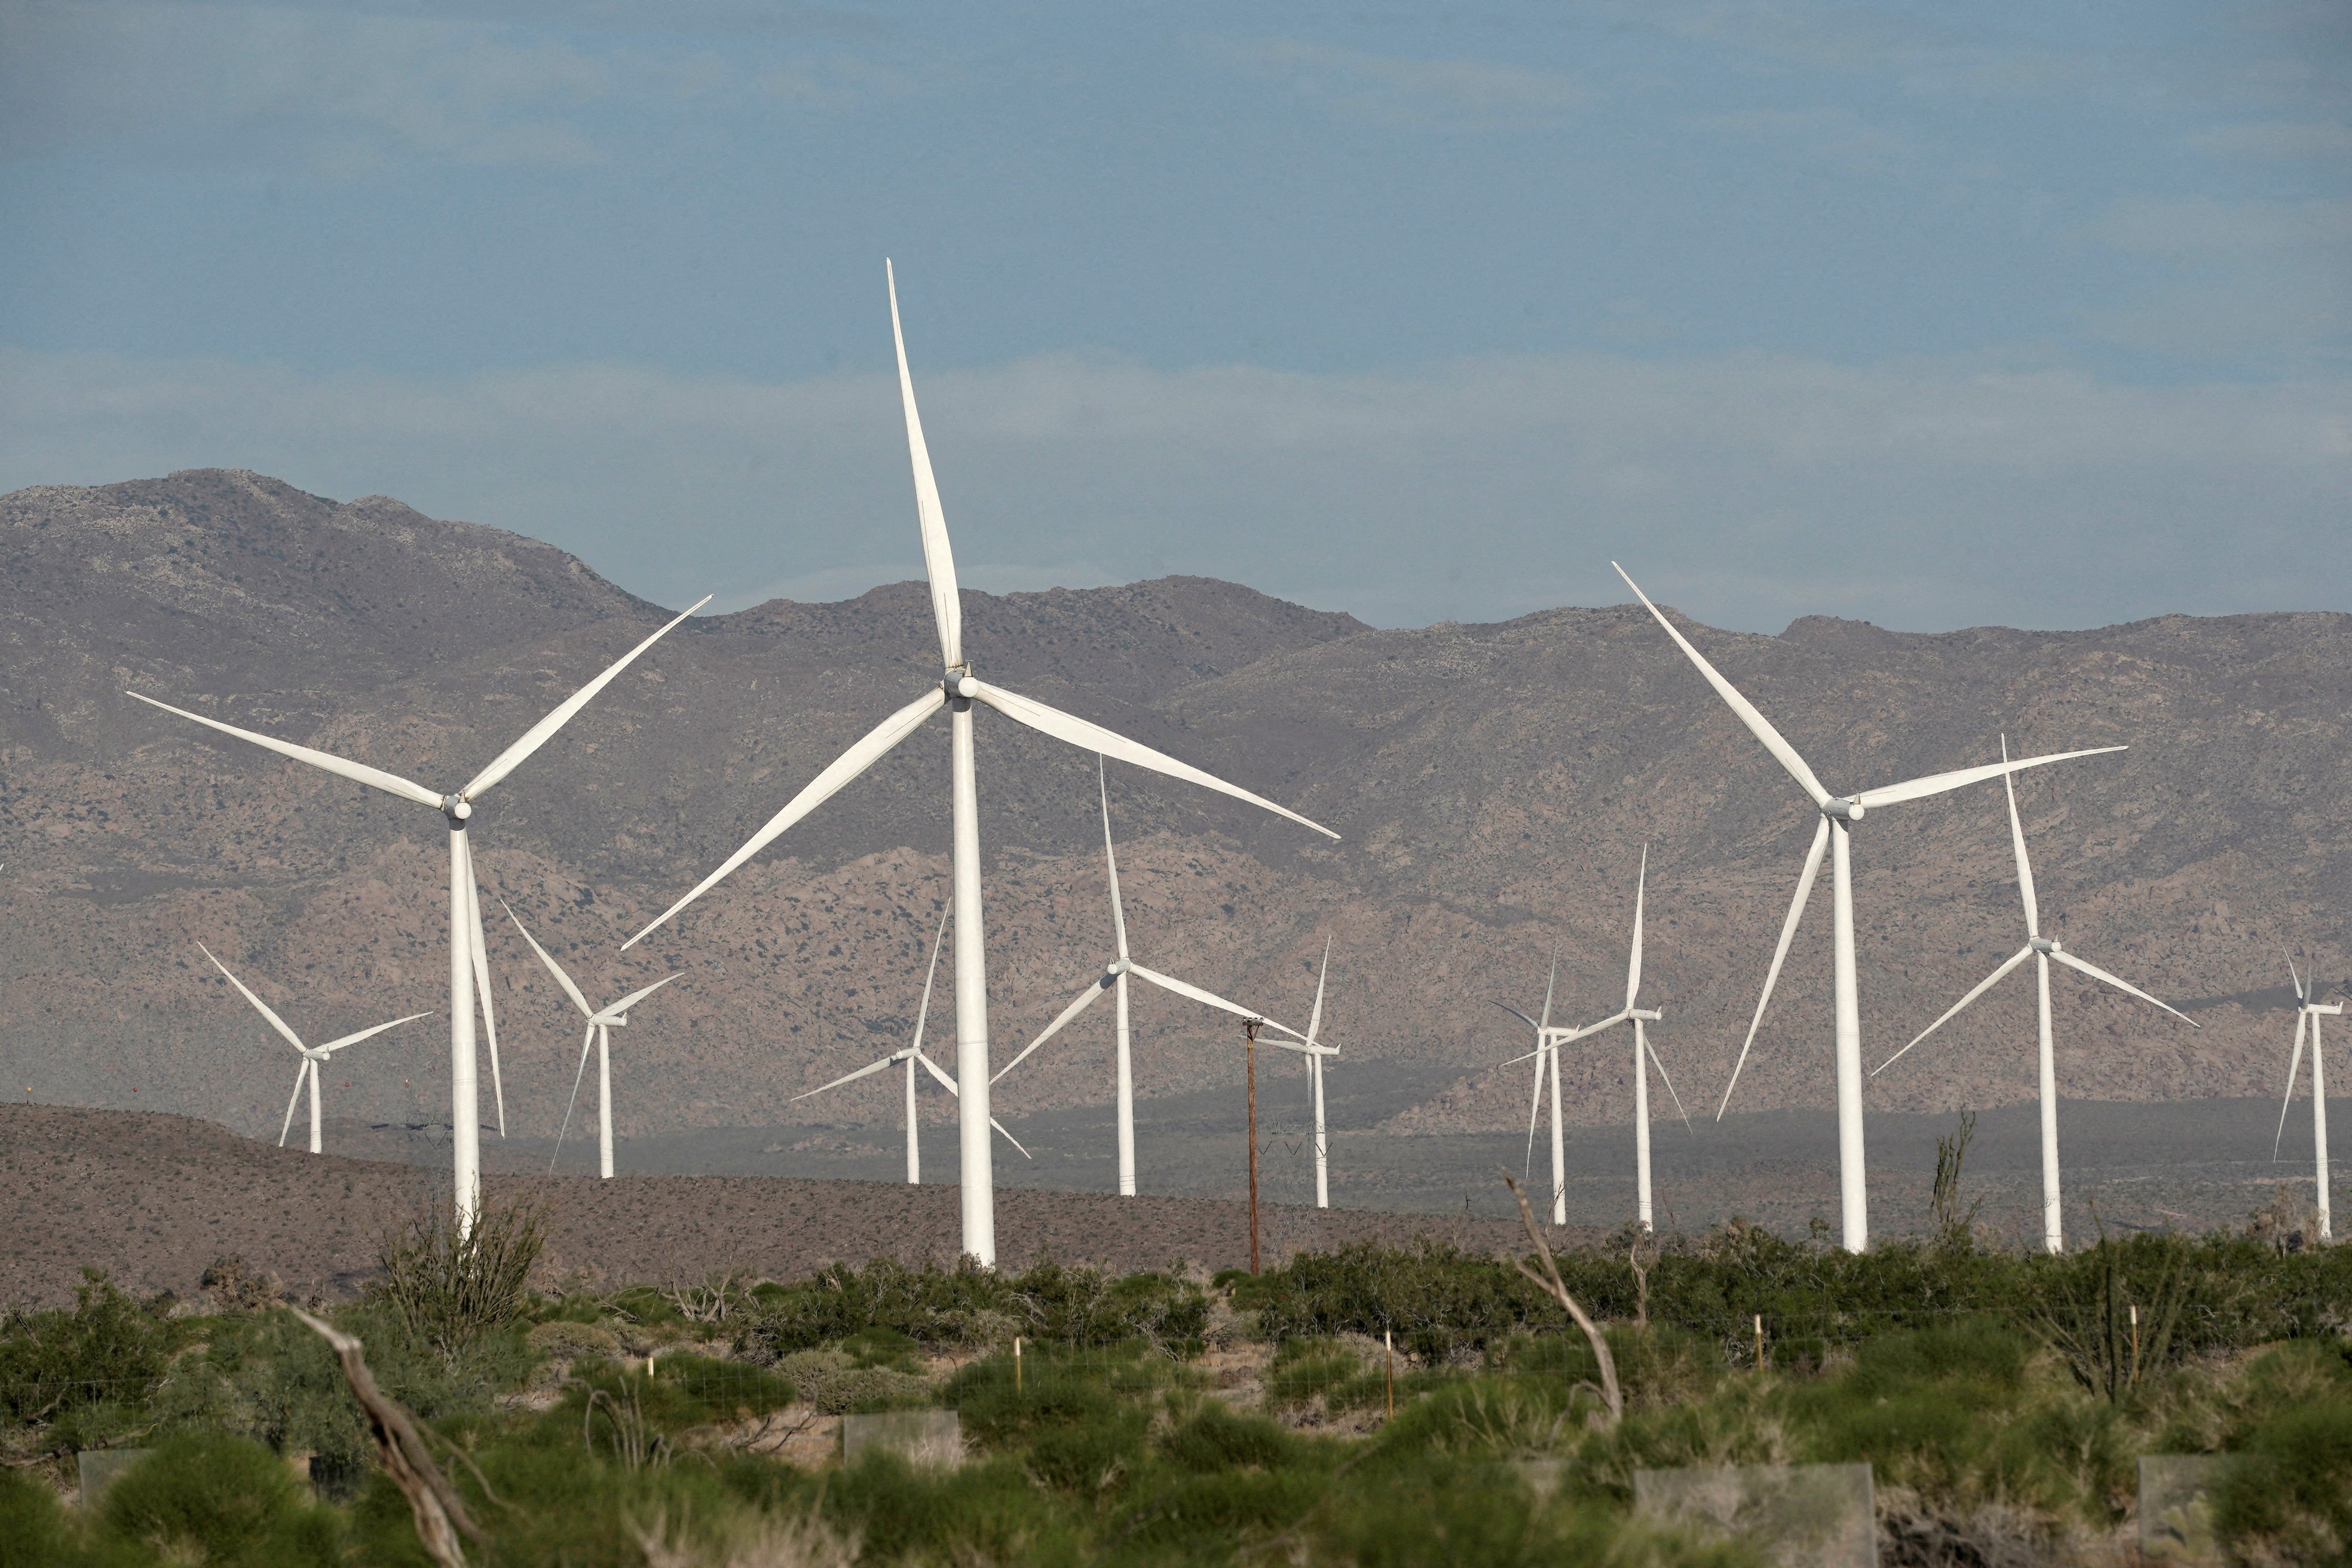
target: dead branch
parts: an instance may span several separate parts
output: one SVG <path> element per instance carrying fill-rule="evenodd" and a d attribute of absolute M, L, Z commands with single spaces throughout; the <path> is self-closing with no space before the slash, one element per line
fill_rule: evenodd
<path fill-rule="evenodd" d="M 1607 1426 L 1613 1427 L 1622 1419 L 1623 1408 L 1622 1397 L 1612 1354 L 1601 1332 L 1563 1284 L 1551 1251 L 1534 1219 L 1528 1198 L 1517 1182 L 1505 1170 L 1504 1179 L 1517 1200 L 1527 1233 L 1545 1269 L 1539 1275 L 1521 1258 L 1513 1260 L 1520 1273 L 1559 1302 L 1585 1335 L 1595 1355 L 1601 1380 L 1601 1393 L 1607 1414 Z"/>
<path fill-rule="evenodd" d="M 300 1310 L 289 1308 L 298 1319 L 327 1341 L 335 1352 L 352 1392 L 368 1418 L 381 1464 L 409 1501 L 420 1542 L 441 1568 L 467 1568 L 457 1534 L 480 1542 L 485 1535 L 467 1512 L 462 1498 L 438 1468 L 407 1411 L 378 1388 L 365 1363 L 362 1342 Z"/>

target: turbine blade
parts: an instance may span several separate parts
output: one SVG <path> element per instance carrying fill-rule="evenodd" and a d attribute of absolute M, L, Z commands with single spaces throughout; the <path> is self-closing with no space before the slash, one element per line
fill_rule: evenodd
<path fill-rule="evenodd" d="M 575 1070 L 575 1079 L 557 1140 L 551 1153 L 550 1173 L 552 1174 L 560 1156 L 561 1145 L 568 1131 L 569 1121 L 575 1108 L 578 1092 L 584 1075 L 584 1067 L 595 1037 L 596 1025 L 590 1023 L 583 1037 L 583 1044 L 578 1066 Z"/>
<path fill-rule="evenodd" d="M 1727 681 L 1664 616 L 1617 563 L 1612 563 L 1614 569 L 1738 718 L 1807 794 L 1817 807 L 1832 798 L 1803 759 L 1759 710 Z"/>
<path fill-rule="evenodd" d="M 1696 1134 L 1689 1117 L 1672 1084 L 1670 1077 L 1654 1047 L 1647 1040 L 1640 1020 L 1635 1020 L 1637 1038 L 1644 1050 L 1648 1053 L 1651 1062 L 1656 1067 L 1662 1079 L 1685 1124 L 1686 1131 Z"/>
<path fill-rule="evenodd" d="M 2030 944 L 2011 956 L 1912 1041 L 1872 1071 L 1873 1077 L 1892 1064 L 1956 1016 L 2033 954 L 2034 950 Z"/>
<path fill-rule="evenodd" d="M 1025 1148 L 1003 1126 L 998 1120 L 992 1116 L 990 1121 L 992 1128 L 1001 1135 L 1028 1160 L 1033 1158 Z"/>
<path fill-rule="evenodd" d="M 908 1053 L 902 1051 L 877 1060 L 811 1090 L 791 1097 L 793 1101 L 803 1100 L 881 1071 L 907 1059 Z"/>
<path fill-rule="evenodd" d="M 470 834 L 457 836 L 464 858 L 466 913 L 470 926 L 470 960 L 485 1027 L 484 1032 L 491 1070 L 499 1137 L 506 1135 L 500 1062 L 496 1032 L 495 1010 L 487 957 L 487 944 L 479 910 L 478 880 L 472 856 Z"/>
<path fill-rule="evenodd" d="M 2298 1008 L 2290 1067 L 2278 1129 L 2274 1138 L 2273 1158 L 2275 1162 L 2283 1146 L 2284 1125 L 2292 1104 L 2294 1089 L 2305 1041 L 2305 1026 L 2310 1016 Z"/>
<path fill-rule="evenodd" d="M 636 1004 L 672 982 L 683 976 L 685 972 L 676 972 L 653 984 L 629 994 L 595 1015 L 594 1021 L 606 1025 L 625 1025 L 625 1016 Z"/>
<path fill-rule="evenodd" d="M 1539 1112 L 1544 1078 L 1545 1056 L 1540 1048 L 1537 1053 L 1525 1159 L 1523 1163 L 1523 1182 L 1531 1181 L 1532 1152 Z"/>
<path fill-rule="evenodd" d="M 1625 1009 L 1589 1025 L 1573 1030 L 1561 1043 L 1570 1043 L 1590 1037 L 1626 1020 L 1631 1016 L 1631 1009 Z"/>
<path fill-rule="evenodd" d="M 440 794 L 397 775 L 327 753 L 239 728 L 165 704 L 136 692 L 125 692 L 127 696 L 350 780 L 416 803 L 438 808 L 444 800 Z"/>
<path fill-rule="evenodd" d="M 2122 751 L 2129 748 L 2118 745 L 2075 751 L 1953 771 L 1864 792 L 1853 797 L 1856 803 L 1869 809 L 1937 795 L 1987 779 L 2062 761 Z"/>
<path fill-rule="evenodd" d="M 2052 952 L 2050 957 L 2055 961 L 2155 1005 L 2196 1027 L 2202 1027 L 2185 1014 L 2140 989 L 2063 950 Z"/>
<path fill-rule="evenodd" d="M 1010 718 L 1068 743 L 1200 785 L 1244 801 L 1290 819 L 1337 840 L 1340 836 L 1307 817 L 1141 743 L 1004 689 L 976 680 L 977 697 Z"/>
<path fill-rule="evenodd" d="M 1548 977 L 1546 996 L 1542 1006 L 1538 1029 L 1549 1026 L 1556 986 L 1558 956 L 1560 940 L 1556 938 Z"/>
<path fill-rule="evenodd" d="M 886 258 L 886 272 L 898 368 L 928 581 L 944 667 L 952 670 L 963 664 L 961 649 L 961 609 L 959 586 L 937 484 L 919 417 L 907 358 L 895 286 L 895 271 Z"/>
<path fill-rule="evenodd" d="M 493 787 L 556 733 L 624 669 L 667 633 L 708 604 L 712 595 L 707 595 L 646 638 L 541 720 L 490 763 L 458 793 L 470 801 Z"/>
<path fill-rule="evenodd" d="M 222 973 L 269 1023 L 280 1036 L 299 1051 L 307 1052 L 307 1048 L 297 1034 L 279 1016 L 251 991 L 199 942 L 199 948 Z"/>
<path fill-rule="evenodd" d="M 428 1011 L 385 1022 L 331 1041 L 317 1048 L 320 1056 L 328 1056 L 339 1049 L 353 1045 L 409 1022 L 433 1016 L 432 1012 Z"/>
<path fill-rule="evenodd" d="M 1643 948 L 1643 918 L 1646 876 L 1646 843 L 1643 847 L 1637 879 L 1637 896 L 1624 1008 L 1629 1011 L 1634 1007 L 1641 979 Z"/>
<path fill-rule="evenodd" d="M 1085 990 L 1055 1018 L 1041 1034 L 991 1078 L 991 1084 L 1000 1080 L 1022 1061 L 1045 1043 L 1088 1007 L 1092 1002 L 1111 988 L 1115 977 L 1106 974 L 1090 982 Z"/>
<path fill-rule="evenodd" d="M 672 918 L 889 752 L 947 701 L 943 689 L 935 687 L 884 721 L 822 772 L 721 866 L 640 931 L 621 945 L 625 951 Z"/>
<path fill-rule="evenodd" d="M 305 1057 L 298 1068 L 298 1076 L 292 1097 L 289 1100 L 281 1133 L 279 1147 L 283 1147 L 290 1132 L 290 1129 L 297 1107 L 307 1080 L 307 1076 L 312 1069 L 313 1064 Z"/>
<path fill-rule="evenodd" d="M 1327 945 L 1321 966 L 1318 971 L 1318 983 L 1306 1038 L 1308 1044 L 1313 1045 L 1318 1038 L 1325 995 L 1325 984 L 1332 939 L 1327 936 Z"/>
<path fill-rule="evenodd" d="M 1123 908 L 1118 876 L 1108 804 L 1105 759 L 1097 752 L 1098 780 L 1104 829 L 1111 907 L 1114 921 L 1117 948 L 1116 956 L 1123 960 L 1129 956 L 1128 935 L 1123 915 Z"/>
<path fill-rule="evenodd" d="M 1490 999 L 1493 1005 L 1509 1013 L 1529 1026 L 1531 1029 L 1537 1030 L 1539 1037 L 1543 1026 L 1535 1019 L 1506 1003 Z"/>
<path fill-rule="evenodd" d="M 1199 987 L 1152 970 L 1130 963 L 1129 973 L 1173 993 L 1245 1019 L 1255 1018 L 1297 1038 L 1303 1038 L 1297 1031 L 1275 1022 L 1262 1014 L 1242 1006 Z"/>
<path fill-rule="evenodd" d="M 2292 983 L 2298 1002 L 2305 1002 L 2311 999 L 2306 994 L 2299 974 L 2289 953 L 2283 947 L 2282 953 L 2289 964 Z"/>
<path fill-rule="evenodd" d="M 915 1058 L 950 1095 L 960 1097 L 960 1091 L 956 1081 L 927 1055 L 919 1050 L 914 1053 Z"/>
<path fill-rule="evenodd" d="M 593 1017 L 595 1012 L 570 975 L 530 932 L 511 909 L 501 900 L 501 905 L 532 950 L 583 1016 Z"/>
<path fill-rule="evenodd" d="M 1341 1054 L 1339 1047 L 1307 1043 L 1301 1039 L 1284 1040 L 1262 1034 L 1258 1043 L 1261 1047 L 1284 1049 L 1301 1055 L 1316 1057 L 1335 1057 Z"/>
<path fill-rule="evenodd" d="M 1716 1118 L 1720 1121 L 1753 1043 L 1819 873 L 1831 830 L 1830 818 L 1822 816 L 1811 842 L 1749 1027 Z"/>
<path fill-rule="evenodd" d="M 952 908 L 952 901 L 942 910 L 919 1006 L 911 1046 L 912 1049 L 919 1053 L 937 968 L 943 945 L 944 934 Z"/>
<path fill-rule="evenodd" d="M 2039 937 L 2038 901 L 2028 851 L 2015 797 L 2012 774 L 2003 773 L 2003 780 L 2021 893 L 2029 937 Z M 2003 763 L 2009 761 L 2005 734 L 2001 738 Z"/>

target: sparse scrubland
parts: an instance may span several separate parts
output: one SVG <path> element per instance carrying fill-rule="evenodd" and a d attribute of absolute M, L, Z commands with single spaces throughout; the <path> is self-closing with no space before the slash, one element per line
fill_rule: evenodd
<path fill-rule="evenodd" d="M 1748 1551 L 1634 1517 L 1633 1473 L 1646 1467 L 1864 1460 L 1874 1467 L 1884 1563 L 2131 1563 L 2136 1458 L 2151 1453 L 2231 1455 L 2214 1519 L 2233 1562 L 2352 1564 L 2352 1248 L 2305 1248 L 2278 1235 L 2130 1235 L 2058 1258 L 1986 1248 L 1958 1221 L 1937 1241 L 1887 1244 L 1863 1257 L 1744 1226 L 1560 1254 L 1563 1284 L 1601 1325 L 1624 1415 L 1609 1419 L 1594 1347 L 1513 1262 L 1428 1244 L 1302 1255 L 1263 1275 L 1104 1274 L 1048 1263 L 1013 1274 L 870 1263 L 787 1284 L 728 1275 L 660 1288 L 533 1275 L 538 1216 L 499 1209 L 467 1241 L 429 1217 L 385 1235 L 380 1282 L 357 1303 L 316 1311 L 361 1342 L 374 1382 L 406 1411 L 466 1517 L 467 1563 L 671 1567 L 921 1563 L 1746 1563 Z M 425 1564 L 432 1560 L 335 1354 L 264 1279 L 225 1259 L 197 1301 L 135 1300 L 92 1275 L 69 1310 L 10 1314 L 0 1334 L 0 1564 Z M 846 1414 L 941 1406 L 958 1411 L 968 1458 L 959 1468 L 919 1468 L 887 1452 L 839 1464 L 838 1420 Z M 145 1448 L 87 1511 L 63 1501 L 78 1450 Z"/>

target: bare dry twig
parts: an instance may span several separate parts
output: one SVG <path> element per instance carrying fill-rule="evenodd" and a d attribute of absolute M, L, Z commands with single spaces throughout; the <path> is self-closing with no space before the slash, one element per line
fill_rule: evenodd
<path fill-rule="evenodd" d="M 1622 1419 L 1623 1401 L 1612 1353 L 1600 1330 L 1564 1285 L 1551 1251 L 1534 1219 L 1529 1203 L 1517 1180 L 1504 1171 L 1504 1178 L 1517 1202 L 1525 1228 L 1544 1267 L 1540 1275 L 1522 1258 L 1514 1258 L 1515 1266 L 1522 1275 L 1559 1301 L 1585 1335 L 1595 1355 L 1601 1380 L 1601 1392 L 1607 1413 L 1606 1425 L 1612 1428 Z"/>
<path fill-rule="evenodd" d="M 362 1342 L 299 1309 L 289 1309 L 299 1320 L 322 1337 L 335 1352 L 350 1386 L 367 1416 L 383 1468 L 408 1500 L 420 1542 L 441 1568 L 466 1568 L 457 1533 L 478 1542 L 485 1534 L 471 1519 L 459 1494 L 439 1469 L 407 1411 L 379 1390 L 364 1361 Z"/>

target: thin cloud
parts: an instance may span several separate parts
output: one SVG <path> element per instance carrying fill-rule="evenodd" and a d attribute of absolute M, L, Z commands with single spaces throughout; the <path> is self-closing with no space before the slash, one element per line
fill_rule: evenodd
<path fill-rule="evenodd" d="M 1538 128 L 1566 123 L 1591 104 L 1591 93 L 1565 74 L 1498 62 L 1379 55 L 1295 38 L 1271 38 L 1222 45 L 1226 58 L 1251 73 L 1281 82 L 1296 96 L 1347 117 L 1404 128 L 1457 131 Z"/>

